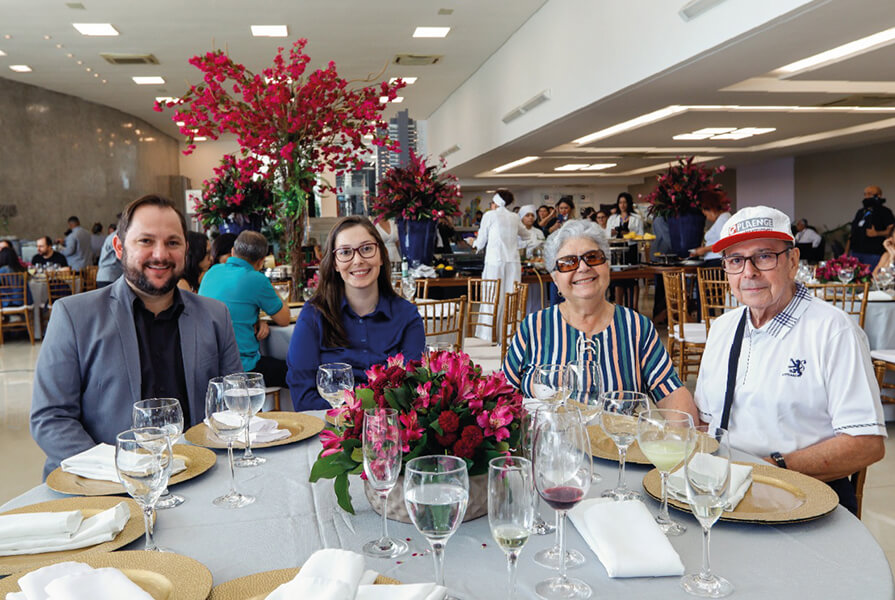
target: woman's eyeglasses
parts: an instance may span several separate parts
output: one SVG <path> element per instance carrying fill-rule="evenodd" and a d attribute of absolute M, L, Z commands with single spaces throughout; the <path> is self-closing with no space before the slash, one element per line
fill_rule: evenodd
<path fill-rule="evenodd" d="M 580 255 L 570 255 L 557 258 L 555 268 L 557 271 L 562 273 L 574 271 L 578 269 L 581 261 L 592 268 L 606 263 L 606 255 L 600 250 L 593 250 Z"/>
<path fill-rule="evenodd" d="M 337 261 L 344 263 L 350 262 L 354 257 L 356 252 L 363 258 L 368 259 L 374 257 L 378 250 L 378 244 L 371 242 L 369 242 L 355 248 L 349 247 L 342 247 L 336 248 L 333 252 Z"/>

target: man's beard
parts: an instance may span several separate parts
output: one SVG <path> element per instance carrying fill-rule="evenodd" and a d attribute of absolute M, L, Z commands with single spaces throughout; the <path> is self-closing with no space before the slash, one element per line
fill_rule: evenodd
<path fill-rule="evenodd" d="M 176 264 L 170 261 L 149 261 L 144 263 L 138 268 L 129 264 L 126 249 L 122 248 L 121 262 L 126 280 L 136 287 L 139 290 L 149 295 L 160 296 L 167 294 L 174 288 L 183 274 L 183 270 L 177 271 Z M 172 267 L 172 274 L 168 281 L 160 287 L 153 285 L 145 275 L 143 269 L 152 265 L 159 266 Z"/>

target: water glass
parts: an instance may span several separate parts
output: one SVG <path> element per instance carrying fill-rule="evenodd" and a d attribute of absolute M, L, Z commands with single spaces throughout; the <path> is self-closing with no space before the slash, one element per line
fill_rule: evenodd
<path fill-rule="evenodd" d="M 402 296 L 407 300 L 411 302 L 414 300 L 416 292 L 416 283 L 415 279 L 407 277 L 402 279 Z"/>
<path fill-rule="evenodd" d="M 648 408 L 647 395 L 639 392 L 620 391 L 606 392 L 602 395 L 603 403 L 603 409 L 601 417 L 601 425 L 606 434 L 612 439 L 618 449 L 619 457 L 619 469 L 618 480 L 616 488 L 604 491 L 602 497 L 611 498 L 618 501 L 639 499 L 643 498 L 639 492 L 627 488 L 625 480 L 625 464 L 627 449 L 635 441 L 637 433 L 637 422 L 639 414 Z"/>
<path fill-rule="evenodd" d="M 134 428 L 153 427 L 158 427 L 166 432 L 173 450 L 175 443 L 183 433 L 184 423 L 182 408 L 179 400 L 175 398 L 152 398 L 138 401 L 134 404 L 132 415 L 132 424 Z M 168 509 L 178 506 L 185 501 L 184 497 L 176 494 L 171 494 L 166 486 L 162 493 L 160 498 L 155 505 L 155 510 Z"/>
<path fill-rule="evenodd" d="M 562 364 L 546 364 L 536 366 L 532 375 L 531 387 L 536 399 L 544 403 L 564 403 L 571 395 L 571 375 L 568 365 Z"/>
<path fill-rule="evenodd" d="M 389 537 L 387 532 L 388 496 L 396 484 L 401 471 L 403 454 L 397 409 L 389 408 L 373 408 L 364 410 L 364 416 L 362 436 L 363 465 L 368 484 L 376 491 L 382 501 L 382 535 L 379 539 L 365 543 L 363 550 L 366 555 L 376 558 L 393 558 L 408 552 L 408 545 L 404 541 Z"/>
<path fill-rule="evenodd" d="M 351 391 L 354 387 L 354 379 L 352 366 L 346 363 L 329 363 L 318 366 L 316 381 L 318 394 L 328 402 L 333 408 L 337 408 L 343 403 L 345 391 Z"/>
<path fill-rule="evenodd" d="M 469 485 L 466 462 L 458 457 L 446 455 L 434 455 L 414 458 L 405 465 L 404 499 L 407 510 L 415 527 L 429 542 L 433 551 L 436 584 L 444 586 L 444 546 L 463 520 L 467 508 Z"/>
<path fill-rule="evenodd" d="M 235 469 L 233 451 L 233 442 L 248 428 L 250 401 L 244 377 L 237 375 L 236 376 L 216 377 L 209 380 L 206 398 L 206 423 L 217 436 L 227 442 L 230 471 L 230 489 L 228 493 L 215 499 L 213 503 L 217 506 L 225 508 L 240 508 L 248 505 L 256 500 L 253 496 L 242 494 L 236 490 Z"/>
<path fill-rule="evenodd" d="M 116 436 L 115 465 L 119 478 L 128 494 L 139 504 L 143 512 L 146 535 L 144 551 L 163 551 L 156 544 L 153 538 L 154 525 L 153 516 L 155 505 L 166 486 L 170 475 L 173 459 L 169 437 L 166 431 L 157 427 L 145 427 L 127 430 Z"/>
<path fill-rule="evenodd" d="M 249 397 L 250 406 L 249 407 L 250 412 L 248 424 L 245 433 L 245 448 L 243 456 L 234 461 L 235 467 L 253 467 L 258 466 L 266 462 L 265 458 L 253 454 L 251 446 L 251 420 L 262 408 L 266 398 L 265 385 L 264 379 L 262 373 L 252 372 L 245 372 L 236 375 L 244 377 Z"/>
<path fill-rule="evenodd" d="M 693 427 L 692 417 L 684 412 L 671 409 L 653 409 L 641 413 L 638 418 L 637 429 L 637 438 L 640 449 L 647 458 L 659 471 L 661 479 L 661 509 L 655 520 L 667 536 L 680 536 L 687 530 L 684 525 L 671 519 L 668 511 L 667 494 L 667 482 L 669 474 L 685 460 L 690 431 Z"/>
<path fill-rule="evenodd" d="M 520 425 L 520 444 L 523 456 L 530 461 L 532 456 L 532 448 L 534 433 L 534 425 L 536 418 L 537 409 L 531 406 L 527 406 L 521 418 Z M 539 511 L 536 510 L 532 528 L 532 532 L 538 535 L 546 535 L 555 532 L 555 526 L 548 523 L 542 518 Z M 558 546 L 555 549 L 555 563 L 558 568 Z"/>
<path fill-rule="evenodd" d="M 576 406 L 587 424 L 591 424 L 599 421 L 599 417 L 602 411 L 602 398 L 603 388 L 601 368 L 599 362 L 589 361 L 579 361 L 567 365 L 569 389 L 570 393 L 569 398 Z"/>
<path fill-rule="evenodd" d="M 516 566 L 519 554 L 529 538 L 533 521 L 535 500 L 531 462 L 523 457 L 495 457 L 489 462 L 488 483 L 488 513 L 490 530 L 495 541 L 507 555 L 508 569 L 507 599 L 512 600 L 515 595 Z"/>
<path fill-rule="evenodd" d="M 854 269 L 850 268 L 843 267 L 838 271 L 837 277 L 841 283 L 846 284 L 852 281 L 854 274 Z"/>

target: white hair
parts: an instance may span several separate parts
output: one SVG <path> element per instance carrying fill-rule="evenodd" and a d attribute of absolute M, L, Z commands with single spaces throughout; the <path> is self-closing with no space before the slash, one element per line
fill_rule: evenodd
<path fill-rule="evenodd" d="M 544 245 L 545 265 L 552 272 L 555 268 L 559 250 L 571 239 L 582 238 L 593 241 L 604 254 L 609 264 L 611 255 L 609 242 L 603 230 L 595 222 L 588 220 L 569 220 L 558 230 L 549 235 Z"/>

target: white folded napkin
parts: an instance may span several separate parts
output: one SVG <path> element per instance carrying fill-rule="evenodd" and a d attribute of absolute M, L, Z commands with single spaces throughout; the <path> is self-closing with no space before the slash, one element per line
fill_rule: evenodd
<path fill-rule="evenodd" d="M 752 482 L 752 466 L 742 465 L 730 462 L 731 476 L 728 497 L 724 510 L 728 512 L 734 511 L 747 492 Z M 669 496 L 685 503 L 689 503 L 686 485 L 684 468 L 683 466 L 669 475 L 667 484 Z M 691 460 L 691 469 L 695 465 L 698 469 L 703 469 L 710 473 L 719 466 L 723 467 L 724 459 L 704 453 L 700 453 Z"/>
<path fill-rule="evenodd" d="M 55 579 L 68 575 L 86 572 L 93 568 L 83 563 L 70 561 L 66 561 L 41 568 L 26 574 L 19 579 L 19 586 L 22 591 L 21 596 L 26 600 L 48 600 L 49 596 L 45 591 L 45 587 Z"/>
<path fill-rule="evenodd" d="M 0 556 L 6 556 L 41 553 L 75 549 L 86 547 L 112 540 L 121 532 L 131 515 L 130 510 L 125 502 L 121 502 L 115 506 L 82 521 L 79 528 L 73 534 L 65 533 L 59 535 L 36 538 L 32 537 L 7 541 L 0 544 Z"/>
<path fill-rule="evenodd" d="M 80 528 L 83 516 L 80 510 L 73 511 L 49 512 L 6 515 L 0 516 L 0 544 L 27 539 L 62 536 L 66 535 L 70 536 Z"/>
<path fill-rule="evenodd" d="M 278 422 L 275 420 L 253 416 L 249 424 L 249 430 L 252 443 L 265 443 L 275 441 L 289 437 L 292 433 L 287 429 L 278 429 Z M 230 427 L 238 427 L 244 417 L 235 411 L 223 411 L 214 413 L 215 420 Z M 206 417 L 205 424 L 210 426 Z M 240 439 L 244 437 L 243 433 Z"/>
<path fill-rule="evenodd" d="M 585 499 L 567 513 L 576 528 L 597 556 L 611 578 L 620 577 L 651 577 L 681 575 L 685 570 L 679 556 L 644 504 L 638 500 L 620 502 L 599 498 Z"/>
<path fill-rule="evenodd" d="M 424 583 L 420 584 L 384 585 L 359 585 L 355 600 L 443 600 L 447 593 L 447 589 L 434 583 Z"/>
<path fill-rule="evenodd" d="M 300 598 L 312 598 L 316 600 L 354 600 L 357 593 L 359 583 L 365 572 L 364 557 L 354 552 L 338 549 L 324 549 L 316 552 L 310 556 L 294 579 L 280 586 L 267 596 L 266 600 L 294 600 Z"/>
<path fill-rule="evenodd" d="M 116 482 L 120 482 L 115 464 L 115 446 L 103 443 L 85 451 L 63 460 L 60 464 L 62 471 L 90 479 Z M 173 462 L 171 476 L 186 470 L 186 465 L 184 460 L 175 458 Z"/>
<path fill-rule="evenodd" d="M 45 589 L 51 600 L 153 600 L 152 596 L 130 580 L 124 573 L 114 568 L 101 568 L 82 573 L 68 575 L 54 580 L 47 585 Z"/>

